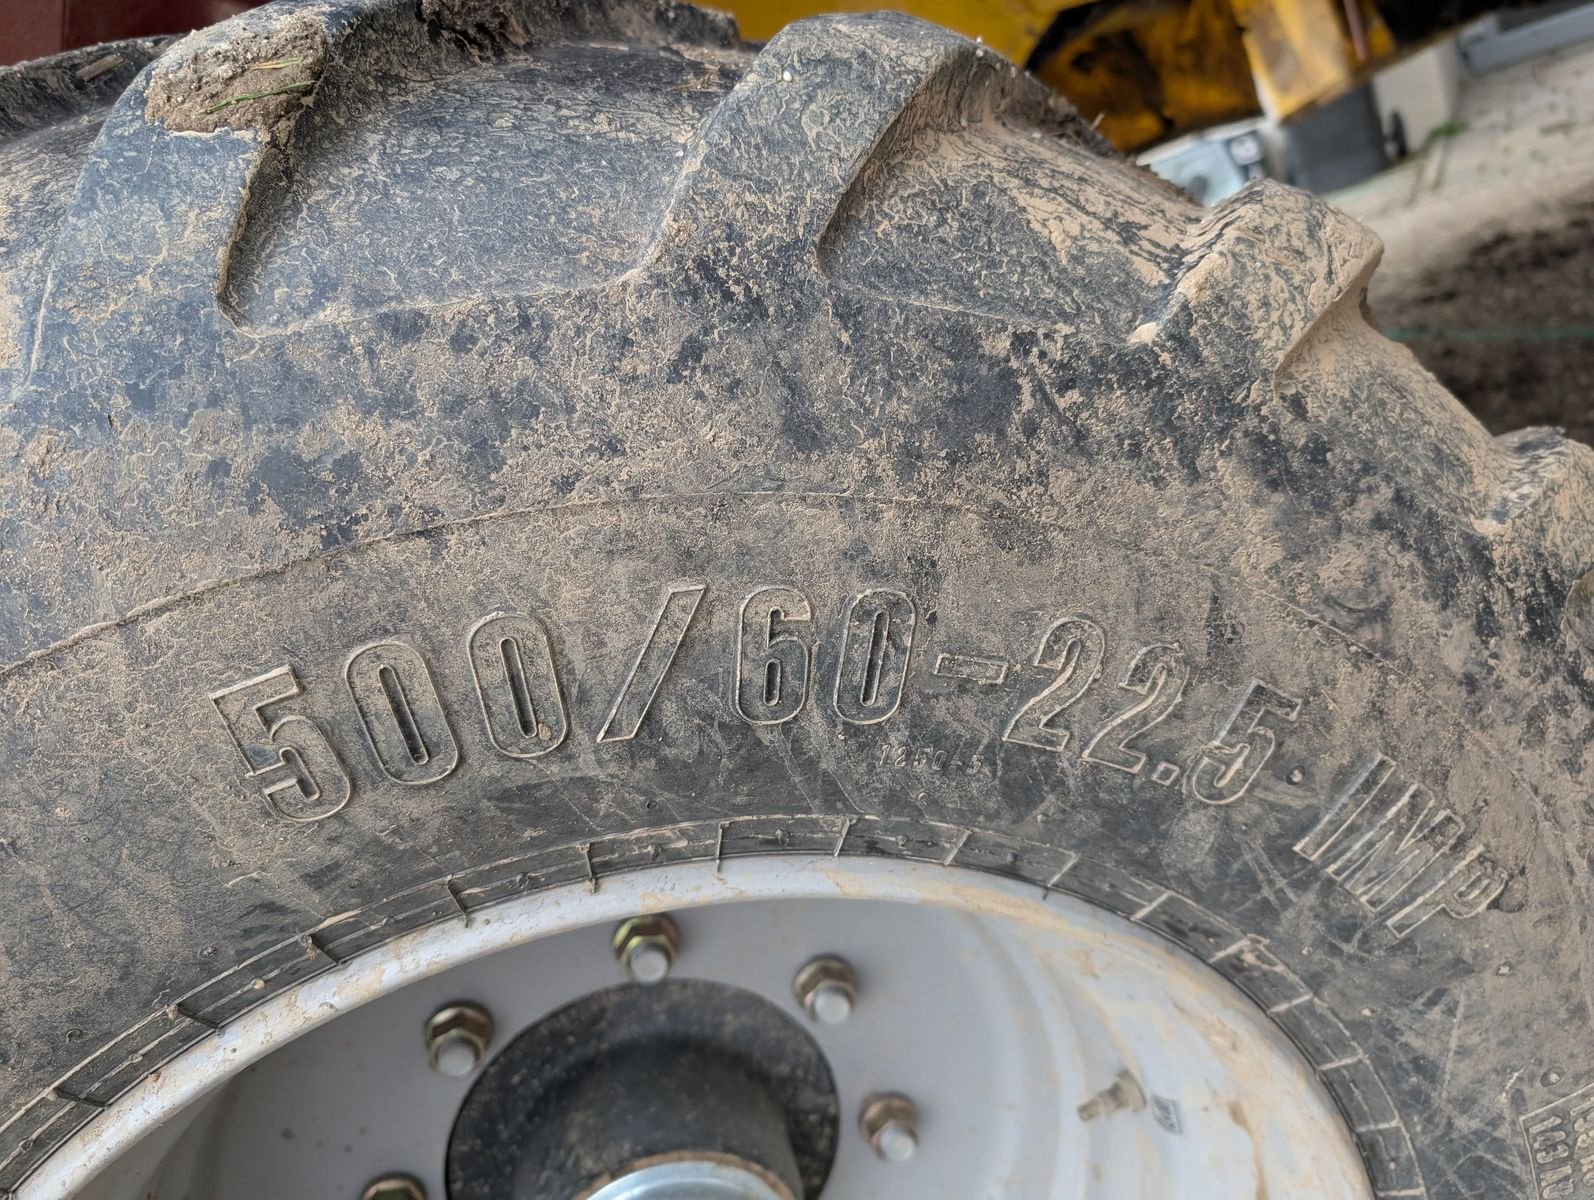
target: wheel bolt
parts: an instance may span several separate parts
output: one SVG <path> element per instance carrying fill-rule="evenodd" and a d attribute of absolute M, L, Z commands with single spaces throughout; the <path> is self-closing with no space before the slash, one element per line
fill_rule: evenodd
<path fill-rule="evenodd" d="M 419 1181 L 412 1176 L 400 1174 L 381 1176 L 368 1184 L 361 1195 L 361 1200 L 427 1200 L 425 1189 Z"/>
<path fill-rule="evenodd" d="M 826 1024 L 836 1024 L 846 1020 L 852 1013 L 857 1003 L 858 991 L 855 972 L 846 961 L 836 956 L 821 956 L 811 960 L 800 969 L 794 980 L 794 993 L 811 1019 Z"/>
<path fill-rule="evenodd" d="M 473 1073 L 482 1063 L 493 1035 L 493 1022 L 489 1013 L 477 1004 L 457 1003 L 442 1007 L 427 1020 L 425 1027 L 425 1042 L 431 1068 L 446 1076 L 463 1077 Z"/>
<path fill-rule="evenodd" d="M 858 1121 L 860 1130 L 879 1158 L 886 1161 L 900 1163 L 913 1158 L 918 1146 L 918 1115 L 916 1107 L 910 1099 L 898 1093 L 874 1094 L 866 1099 Z"/>
<path fill-rule="evenodd" d="M 614 933 L 612 944 L 617 959 L 628 975 L 636 982 L 650 984 L 663 980 L 671 970 L 679 949 L 679 931 L 674 921 L 665 913 L 630 918 L 619 925 Z"/>

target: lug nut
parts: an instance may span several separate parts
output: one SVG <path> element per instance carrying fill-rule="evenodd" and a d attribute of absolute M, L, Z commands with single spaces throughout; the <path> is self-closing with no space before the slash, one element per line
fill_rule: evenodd
<path fill-rule="evenodd" d="M 679 949 L 679 931 L 674 921 L 665 913 L 630 918 L 619 925 L 614 934 L 612 944 L 617 959 L 628 975 L 636 982 L 650 984 L 663 980 L 671 970 Z"/>
<path fill-rule="evenodd" d="M 827 955 L 812 959 L 800 969 L 794 980 L 794 993 L 811 1019 L 826 1024 L 836 1024 L 846 1020 L 852 1013 L 857 1003 L 858 991 L 855 972 L 843 958 Z"/>
<path fill-rule="evenodd" d="M 419 1181 L 412 1176 L 400 1174 L 394 1174 L 381 1177 L 371 1182 L 361 1194 L 361 1200 L 427 1200 L 425 1189 Z"/>
<path fill-rule="evenodd" d="M 860 1115 L 859 1124 L 860 1131 L 878 1156 L 885 1161 L 900 1163 L 912 1158 L 918 1147 L 918 1115 L 916 1107 L 910 1099 L 898 1093 L 884 1093 L 870 1096 L 865 1102 Z"/>
<path fill-rule="evenodd" d="M 493 1035 L 493 1022 L 489 1013 L 477 1004 L 457 1003 L 442 1007 L 427 1020 L 425 1027 L 425 1041 L 431 1068 L 446 1076 L 463 1077 L 472 1073 L 481 1065 Z"/>

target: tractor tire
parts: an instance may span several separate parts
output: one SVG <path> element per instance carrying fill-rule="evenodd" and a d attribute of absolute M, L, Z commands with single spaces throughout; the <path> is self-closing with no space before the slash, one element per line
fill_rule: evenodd
<path fill-rule="evenodd" d="M 1378 240 L 1322 202 L 1266 181 L 1208 212 L 1113 153 L 1056 97 L 984 47 L 903 16 L 818 17 L 752 48 L 726 19 L 663 0 L 340 0 L 274 4 L 169 45 L 125 42 L 0 71 L 0 1005 L 0 1195 L 156 1084 L 161 1067 L 275 995 L 400 935 L 542 889 L 668 863 L 752 855 L 895 856 L 999 875 L 1084 899 L 1171 941 L 1234 983 L 1286 1034 L 1343 1113 L 1377 1198 L 1594 1198 L 1594 878 L 1594 452 L 1546 430 L 1493 439 L 1363 309 Z"/>

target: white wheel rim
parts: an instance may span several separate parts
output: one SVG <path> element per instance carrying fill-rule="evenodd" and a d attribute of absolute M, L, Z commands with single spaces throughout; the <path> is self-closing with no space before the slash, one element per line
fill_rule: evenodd
<path fill-rule="evenodd" d="M 366 1180 L 383 1173 L 414 1174 L 432 1200 L 444 1200 L 443 1159 L 455 1110 L 475 1077 L 451 1078 L 430 1070 L 418 1030 L 435 1006 L 464 998 L 484 1003 L 501 1023 L 489 1054 L 546 1012 L 624 978 L 607 945 L 613 923 L 640 912 L 672 911 L 684 932 L 674 976 L 712 979 L 746 988 L 785 1008 L 821 1045 L 834 1071 L 841 1108 L 840 1146 L 824 1200 L 909 1196 L 922 1200 L 1197 1197 L 1266 1194 L 1364 1200 L 1372 1194 L 1351 1134 L 1311 1067 L 1258 1007 L 1215 972 L 1157 936 L 1088 904 L 975 872 L 896 860 L 785 856 L 669 866 L 523 897 L 457 922 L 412 932 L 269 1000 L 164 1066 L 67 1142 L 21 1188 L 20 1199 L 134 1200 L 158 1181 L 245 1200 L 289 1194 L 357 1199 Z M 840 953 L 860 971 L 857 1011 L 834 1025 L 811 1020 L 791 992 L 792 973 L 813 953 Z M 917 1151 L 909 1162 L 883 1162 L 855 1129 L 863 1096 L 883 1089 L 911 1095 L 923 1117 Z"/>

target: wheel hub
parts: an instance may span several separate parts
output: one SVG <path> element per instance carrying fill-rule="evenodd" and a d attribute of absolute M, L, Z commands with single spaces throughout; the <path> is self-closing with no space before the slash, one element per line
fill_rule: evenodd
<path fill-rule="evenodd" d="M 783 1188 L 777 1191 L 765 1178 L 741 1165 L 705 1159 L 689 1159 L 644 1165 L 594 1192 L 585 1200 L 790 1200 L 791 1192 Z"/>
<path fill-rule="evenodd" d="M 773 1195 L 783 1200 L 819 1195 L 829 1174 L 838 1138 L 839 1104 L 829 1068 L 817 1043 L 793 1018 L 752 992 L 708 981 L 681 979 L 646 985 L 624 984 L 585 996 L 547 1016 L 514 1039 L 486 1066 L 466 1098 L 448 1143 L 447 1181 L 450 1200 L 583 1200 L 606 1187 L 665 1188 L 698 1172 L 727 1195 Z"/>

